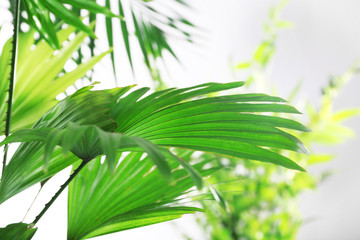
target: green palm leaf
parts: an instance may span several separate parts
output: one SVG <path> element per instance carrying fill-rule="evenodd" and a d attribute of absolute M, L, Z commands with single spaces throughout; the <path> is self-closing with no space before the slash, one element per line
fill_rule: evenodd
<path fill-rule="evenodd" d="M 168 52 L 177 60 L 177 56 L 168 40 L 173 39 L 182 39 L 186 41 L 193 42 L 192 32 L 195 28 L 193 24 L 187 19 L 181 13 L 178 9 L 186 10 L 190 6 L 184 1 L 173 0 L 168 3 L 160 1 L 132 1 L 126 2 L 122 0 L 118 0 L 119 10 L 115 15 L 111 10 L 110 1 L 105 1 L 105 7 L 98 4 L 96 0 L 41 0 L 37 1 L 31 0 L 23 0 L 24 5 L 24 9 L 27 13 L 27 17 L 22 19 L 38 31 L 41 37 L 47 41 L 55 50 L 60 47 L 59 41 L 55 33 L 60 24 L 54 24 L 50 18 L 50 14 L 54 14 L 56 19 L 54 23 L 64 22 L 87 34 L 93 38 L 97 38 L 90 27 L 83 23 L 81 14 L 81 10 L 88 10 L 92 20 L 96 19 L 96 14 L 102 14 L 106 16 L 105 26 L 107 34 L 109 47 L 115 47 L 115 53 L 111 53 L 111 57 L 114 74 L 116 65 L 114 56 L 117 51 L 117 46 L 113 46 L 115 37 L 115 28 L 120 28 L 123 41 L 131 68 L 133 69 L 133 58 L 131 52 L 131 43 L 130 38 L 133 33 L 129 26 L 135 26 L 135 34 L 138 44 L 134 43 L 141 49 L 144 61 L 153 79 L 161 84 L 161 77 L 160 77 L 156 59 L 162 59 L 164 56 L 164 52 Z M 112 24 L 112 17 L 120 18 L 120 24 Z M 93 52 L 94 45 L 90 44 L 90 50 Z"/>
<path fill-rule="evenodd" d="M 42 41 L 36 44 L 36 47 L 32 50 L 34 30 L 30 30 L 29 32 L 20 34 L 18 64 L 13 104 L 11 132 L 24 128 L 29 128 L 47 111 L 58 102 L 55 97 L 59 94 L 63 92 L 77 80 L 83 76 L 98 62 L 109 52 L 106 52 L 94 57 L 74 70 L 66 73 L 59 77 L 59 73 L 63 70 L 65 63 L 70 59 L 72 55 L 80 46 L 87 34 L 83 33 L 78 33 L 74 39 L 72 40 L 55 55 L 54 50 Z M 10 69 L 9 63 L 10 59 L 11 41 L 9 40 L 5 45 L 2 50 L 0 58 L 0 93 L 6 93 Z M 0 130 L 3 131 L 5 127 L 6 106 L 7 94 L 0 94 Z M 56 34 L 61 43 L 67 40 L 70 34 L 75 31 L 75 28 L 71 27 L 60 31 Z"/>
<path fill-rule="evenodd" d="M 94 125 L 83 125 L 81 126 L 70 122 L 65 129 L 53 128 L 25 129 L 16 132 L 4 140 L 2 144 L 7 144 L 13 142 L 43 142 L 45 154 L 44 159 L 45 171 L 48 171 L 47 166 L 56 145 L 62 146 L 66 154 L 68 149 L 79 158 L 86 162 L 90 161 L 99 155 L 106 154 L 109 167 L 114 171 L 116 166 L 116 154 L 118 149 L 139 149 L 147 153 L 157 167 L 166 179 L 170 180 L 170 169 L 166 161 L 164 156 L 157 147 L 145 139 L 116 133 L 107 132 Z"/>
<path fill-rule="evenodd" d="M 84 32 L 91 37 L 96 38 L 96 37 L 91 28 L 83 23 L 79 18 L 80 17 L 76 15 L 70 10 L 65 7 L 64 4 L 70 4 L 73 8 L 85 9 L 93 13 L 100 13 L 110 17 L 119 17 L 111 12 L 108 8 L 103 7 L 99 5 L 95 2 L 86 0 L 74 0 L 70 1 L 66 0 L 40 0 L 38 1 L 30 0 L 23 1 L 24 5 L 24 9 L 27 13 L 28 17 L 24 20 L 36 29 L 40 34 L 49 44 L 51 46 L 56 49 L 60 48 L 59 40 L 56 35 L 57 27 L 50 19 L 50 13 L 54 14 L 57 18 L 62 20 L 75 28 Z"/>
<path fill-rule="evenodd" d="M 203 151 L 238 158 L 257 160 L 274 163 L 292 169 L 303 170 L 298 164 L 270 149 L 275 148 L 304 152 L 308 152 L 298 139 L 278 129 L 278 127 L 306 131 L 306 127 L 294 121 L 282 118 L 257 114 L 253 112 L 275 112 L 298 113 L 295 109 L 283 103 L 282 99 L 261 94 L 246 94 L 207 98 L 201 97 L 207 94 L 239 87 L 244 83 L 231 83 L 226 84 L 210 83 L 182 89 L 169 89 L 144 96 L 149 88 L 142 88 L 134 91 L 121 98 L 131 87 L 100 91 L 91 91 L 87 88 L 81 89 L 75 94 L 62 101 L 46 114 L 33 126 L 33 130 L 15 133 L 5 140 L 2 144 L 14 141 L 30 141 L 37 141 L 39 138 L 30 138 L 48 131 L 45 135 L 49 134 L 51 129 L 71 129 L 70 121 L 82 125 L 95 125 L 106 132 L 117 132 L 120 137 L 128 140 L 124 142 L 113 134 L 105 135 L 101 141 L 107 143 L 102 145 L 98 143 L 101 133 L 82 135 L 83 131 L 79 130 L 84 141 L 97 143 L 93 149 L 82 149 L 81 153 L 72 149 L 78 142 L 69 143 L 65 149 L 70 149 L 76 155 L 84 160 L 89 160 L 97 155 L 106 154 L 110 160 L 114 161 L 114 149 L 127 150 L 141 150 L 147 152 L 163 175 L 167 175 L 169 171 L 166 166 L 155 146 L 166 147 L 177 147 Z M 48 171 L 44 171 L 44 155 L 43 142 L 34 142 L 21 145 L 6 168 L 0 186 L 0 202 L 37 182 L 43 181 L 75 161 L 74 154 L 70 156 L 59 162 L 60 149 L 55 149 L 54 158 L 46 160 Z M 64 147 L 64 142 L 59 139 L 49 149 L 53 148 L 57 144 Z M 112 141 L 117 141 L 112 148 L 106 150 L 106 146 Z M 116 164 L 108 163 L 113 169 Z M 25 172 L 19 171 L 20 164 Z"/>
<path fill-rule="evenodd" d="M 30 240 L 36 232 L 37 230 L 37 228 L 29 228 L 29 224 L 21 223 L 14 223 L 16 224 L 11 224 L 7 226 L 4 228 L 0 228 L 0 235 L 1 239 L 8 240 L 12 239 L 21 240 Z"/>
<path fill-rule="evenodd" d="M 268 147 L 283 148 L 295 151 L 308 152 L 300 141 L 275 127 L 285 127 L 298 130 L 307 131 L 306 127 L 300 125 L 294 121 L 253 114 L 253 112 L 279 112 L 298 113 L 297 110 L 287 105 L 279 104 L 273 102 L 283 102 L 282 99 L 271 97 L 261 94 L 253 94 L 237 95 L 199 99 L 188 102 L 181 102 L 187 99 L 218 91 L 225 90 L 240 86 L 244 83 L 236 83 L 222 84 L 210 83 L 183 89 L 171 89 L 155 93 L 136 102 L 144 93 L 145 89 L 139 89 L 126 97 L 119 100 L 118 104 L 112 109 L 114 120 L 119 123 L 116 131 L 121 132 L 128 135 L 142 137 L 149 140 L 157 145 L 171 147 L 178 147 L 210 152 L 229 156 L 271 162 L 290 168 L 302 170 L 297 164 L 286 158 L 272 151 L 259 147 L 261 146 Z M 263 126 L 259 126 L 259 122 L 266 122 Z M 257 103 L 258 102 L 271 102 L 267 104 Z M 243 103 L 245 102 L 256 102 L 254 103 Z"/>
<path fill-rule="evenodd" d="M 113 174 L 108 170 L 108 166 L 101 163 L 100 158 L 95 159 L 86 166 L 69 186 L 68 207 L 68 239 L 72 240 L 89 238 L 110 233 L 175 219 L 180 217 L 184 214 L 191 213 L 201 210 L 196 208 L 182 205 L 176 199 L 193 186 L 193 182 L 184 169 L 179 167 L 179 163 L 175 161 L 169 161 L 170 166 L 173 170 L 172 175 L 174 184 L 170 185 L 160 176 L 158 171 L 153 171 L 153 165 L 149 157 L 142 158 L 143 153 L 130 153 L 122 160 Z M 203 161 L 193 166 L 203 177 L 208 175 L 215 171 L 215 169 L 210 169 L 204 170 L 204 165 L 210 161 Z"/>
<path fill-rule="evenodd" d="M 22 143 L 14 154 L 9 163 L 5 168 L 0 184 L 0 203 L 19 192 L 37 183 L 47 179 L 79 159 L 73 154 L 62 156 L 62 149 L 56 148 L 47 162 L 46 171 L 44 171 L 44 161 L 45 157 L 44 152 L 43 143 L 39 142 Z M 79 124 L 93 124 L 103 129 L 109 130 L 114 129 L 116 125 L 113 120 L 109 118 L 108 113 L 110 109 L 110 105 L 120 96 L 128 90 L 127 88 L 103 91 L 98 91 L 88 92 L 90 87 L 79 90 L 74 94 L 61 101 L 54 107 L 44 115 L 34 124 L 33 129 L 54 128 L 65 128 L 69 122 L 76 122 Z"/>
<path fill-rule="evenodd" d="M 130 18 L 135 28 L 135 35 L 139 45 L 146 65 L 153 79 L 157 84 L 160 90 L 163 83 L 158 66 L 159 59 L 163 60 L 164 56 L 164 52 L 167 52 L 177 60 L 178 58 L 169 41 L 171 39 L 181 39 L 189 42 L 193 42 L 193 35 L 192 31 L 196 28 L 190 21 L 185 18 L 178 9 L 184 10 L 189 8 L 185 1 L 174 1 L 163 2 L 159 1 L 135 1 L 131 2 L 130 7 L 131 16 L 124 16 L 128 23 Z M 131 63 L 131 55 L 129 49 L 128 39 L 126 25 L 121 25 L 124 39 L 129 59 Z M 122 6 L 121 0 L 118 5 Z M 121 6 L 120 11 L 123 11 Z"/>

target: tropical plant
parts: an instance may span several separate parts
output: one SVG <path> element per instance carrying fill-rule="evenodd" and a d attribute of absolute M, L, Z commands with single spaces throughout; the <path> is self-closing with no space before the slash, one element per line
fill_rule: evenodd
<path fill-rule="evenodd" d="M 281 129 L 308 131 L 306 127 L 297 122 L 283 117 L 271 116 L 261 113 L 300 113 L 282 99 L 262 94 L 239 94 L 215 96 L 218 92 L 244 86 L 243 82 L 221 84 L 209 83 L 181 89 L 173 88 L 148 94 L 149 88 L 131 89 L 135 86 L 93 91 L 91 86 L 84 87 L 57 103 L 54 97 L 87 72 L 105 53 L 78 67 L 73 71 L 62 75 L 64 64 L 85 37 L 92 25 L 85 26 L 62 3 L 69 3 L 76 7 L 82 7 L 93 12 L 114 16 L 110 11 L 90 1 L 41 1 L 23 0 L 28 20 L 46 41 L 56 47 L 74 30 L 84 31 L 56 54 L 42 41 L 36 43 L 35 50 L 28 50 L 33 40 L 32 32 L 23 35 L 19 34 L 20 12 L 20 0 L 14 2 L 15 29 L 11 51 L 11 65 L 7 67 L 9 44 L 3 48 L 2 56 L 1 97 L 0 107 L 6 111 L 5 138 L 0 145 L 5 145 L 14 142 L 21 142 L 8 163 L 5 156 L 0 184 L 0 204 L 18 193 L 36 184 L 44 185 L 52 177 L 66 167 L 73 166 L 73 172 L 31 224 L 16 223 L 0 229 L 0 236 L 4 239 L 31 239 L 36 231 L 36 225 L 60 194 L 69 186 L 68 213 L 68 239 L 83 239 L 178 218 L 184 214 L 200 210 L 182 203 L 179 198 L 194 186 L 202 188 L 202 177 L 212 174 L 219 166 L 208 168 L 207 164 L 217 159 L 208 159 L 191 163 L 183 160 L 188 155 L 176 154 L 173 148 L 183 148 L 227 156 L 236 162 L 239 158 L 273 163 L 288 168 L 304 171 L 297 163 L 278 153 L 280 148 L 303 153 L 308 152 L 299 139 Z M 55 38 L 50 11 L 75 27 L 59 31 Z M 41 88 L 30 89 L 37 82 Z M 156 44 L 165 44 L 164 40 L 157 40 Z M 143 31 L 147 30 L 146 23 L 142 23 Z M 141 31 L 136 29 L 139 42 Z M 162 36 L 155 32 L 150 35 L 156 37 Z M 21 37 L 27 35 L 28 43 Z M 133 13 L 133 22 L 138 21 Z M 4 94 L 8 87 L 9 94 Z"/>
<path fill-rule="evenodd" d="M 37 30 L 42 38 L 51 46 L 55 49 L 60 47 L 59 41 L 55 33 L 62 25 L 52 23 L 67 23 L 86 33 L 91 37 L 88 46 L 92 56 L 94 55 L 95 41 L 96 36 L 93 30 L 82 21 L 81 17 L 88 15 L 88 22 L 96 21 L 98 13 L 106 16 L 106 21 L 97 27 L 106 29 L 108 43 L 110 47 L 114 47 L 115 51 L 111 52 L 112 68 L 116 76 L 116 69 L 123 69 L 124 66 L 119 67 L 114 56 L 122 46 L 118 44 L 114 44 L 114 40 L 118 37 L 115 33 L 117 29 L 121 30 L 122 43 L 126 50 L 126 53 L 132 70 L 133 68 L 132 45 L 138 46 L 142 53 L 144 62 L 153 80 L 162 85 L 160 72 L 158 68 L 159 62 L 164 56 L 163 52 L 166 51 L 176 59 L 178 59 L 168 40 L 175 39 L 180 39 L 192 42 L 193 40 L 192 34 L 194 27 L 190 20 L 186 19 L 181 12 L 189 8 L 188 4 L 182 0 L 163 1 L 159 0 L 155 1 L 145 1 L 141 0 L 131 1 L 121 0 L 115 1 L 105 0 L 105 6 L 101 6 L 96 0 L 61 0 L 57 1 L 43 0 L 36 1 L 32 0 L 22 0 L 23 4 L 23 10 L 27 13 L 23 19 L 23 22 L 28 24 Z M 80 64 L 82 60 L 82 54 L 80 50 L 77 60 Z M 137 43 L 131 40 L 131 36 L 135 36 Z M 114 22 L 113 18 L 120 20 Z"/>
<path fill-rule="evenodd" d="M 220 240 L 251 239 L 296 239 L 298 230 L 303 221 L 298 206 L 298 198 L 301 193 L 310 189 L 315 189 L 318 183 L 330 174 L 324 171 L 321 175 L 314 176 L 281 168 L 274 165 L 264 164 L 259 164 L 255 162 L 241 161 L 235 162 L 219 158 L 219 162 L 223 163 L 223 168 L 213 174 L 209 180 L 222 196 L 227 205 L 222 206 L 211 201 L 201 201 L 206 214 L 199 216 L 198 221 L 205 231 L 209 239 Z M 333 105 L 336 96 L 341 87 L 349 81 L 359 70 L 359 63 L 355 63 L 348 71 L 341 76 L 335 78 L 331 78 L 329 84 L 323 88 L 322 98 L 319 110 L 308 102 L 306 107 L 308 119 L 307 127 L 313 131 L 294 135 L 302 139 L 307 146 L 311 147 L 316 144 L 336 145 L 353 136 L 353 132 L 341 123 L 345 120 L 360 114 L 360 108 L 352 108 L 334 112 Z M 268 78 L 266 72 L 275 50 L 277 33 L 281 28 L 291 26 L 288 22 L 281 19 L 280 14 L 287 1 L 281 1 L 278 5 L 270 11 L 269 19 L 265 25 L 266 39 L 259 45 L 250 61 L 237 64 L 237 68 L 243 71 L 249 69 L 249 79 L 247 83 L 250 88 L 252 82 L 264 91 L 268 85 Z M 313 153 L 309 156 L 292 153 L 287 153 L 289 157 L 307 167 L 316 164 L 327 162 L 333 158 L 332 154 L 322 153 Z M 299 90 L 298 85 L 290 95 L 288 99 L 293 99 Z M 207 154 L 200 157 L 206 160 Z"/>
<path fill-rule="evenodd" d="M 292 169 L 303 170 L 300 166 L 283 156 L 258 146 L 283 148 L 301 152 L 307 152 L 299 140 L 275 127 L 288 128 L 303 131 L 308 130 L 297 122 L 277 117 L 252 114 L 248 112 L 281 112 L 298 113 L 293 107 L 279 103 L 281 99 L 261 94 L 247 94 L 198 99 L 186 102 L 186 99 L 240 86 L 244 83 L 215 84 L 211 83 L 183 89 L 170 89 L 154 93 L 140 100 L 138 99 L 150 89 L 142 88 L 122 97 L 131 87 L 89 92 L 89 88 L 82 89 L 60 102 L 36 122 L 32 129 L 25 129 L 17 131 L 4 140 L 2 144 L 13 142 L 34 142 L 21 144 L 5 169 L 0 186 L 1 202 L 36 183 L 45 181 L 59 171 L 81 159 L 80 169 L 97 156 L 105 153 L 108 166 L 113 172 L 118 162 L 117 151 L 143 151 L 147 153 L 161 174 L 171 182 L 171 169 L 162 151 L 182 164 L 197 185 L 201 187 L 198 175 L 192 167 L 166 151 L 163 147 L 180 147 L 226 155 L 276 163 Z M 44 212 L 73 178 L 80 171 L 75 171 L 46 208 Z M 63 157 L 61 149 L 55 148 L 58 144 L 66 152 L 70 150 L 73 154 Z M 75 222 L 85 227 L 80 221 Z M 114 197 L 109 193 L 110 200 Z M 41 213 L 34 223 L 41 217 Z M 255 103 L 259 101 L 268 103 Z"/>

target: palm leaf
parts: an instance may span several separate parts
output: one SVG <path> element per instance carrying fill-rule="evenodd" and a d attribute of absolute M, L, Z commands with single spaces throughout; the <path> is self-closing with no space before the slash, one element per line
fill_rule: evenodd
<path fill-rule="evenodd" d="M 76 156 L 72 154 L 63 157 L 61 148 L 56 148 L 47 164 L 48 171 L 44 171 L 44 148 L 42 142 L 31 142 L 22 144 L 14 154 L 9 163 L 5 168 L 0 184 L 0 203 L 19 192 L 37 183 L 47 179 L 78 160 Z M 54 107 L 44 115 L 34 124 L 33 129 L 46 128 L 65 128 L 69 122 L 76 122 L 80 124 L 93 124 L 104 129 L 113 129 L 115 126 L 115 122 L 108 117 L 109 105 L 113 103 L 122 93 L 126 92 L 128 88 L 104 91 L 98 91 L 88 92 L 88 88 L 83 88 L 74 94 L 61 101 Z"/>
<path fill-rule="evenodd" d="M 36 232 L 37 230 L 37 228 L 29 228 L 29 224 L 21 223 L 14 223 L 16 224 L 11 224 L 7 226 L 4 228 L 0 228 L 0 235 L 1 239 L 6 240 L 16 239 L 19 240 L 30 240 Z"/>
<path fill-rule="evenodd" d="M 54 1 L 46 0 L 40 0 L 36 2 L 33 0 L 24 0 L 24 8 L 28 16 L 23 20 L 37 30 L 42 38 L 44 39 L 55 49 L 60 47 L 59 41 L 55 34 L 58 27 L 62 25 L 53 24 L 50 18 L 50 14 L 54 14 L 56 19 L 55 22 L 63 21 L 84 32 L 93 38 L 96 38 L 90 27 L 85 24 L 81 20 L 80 10 L 85 10 L 89 11 L 91 20 L 96 18 L 96 14 L 102 14 L 106 16 L 105 25 L 109 46 L 115 48 L 115 53 L 111 53 L 111 59 L 115 76 L 115 55 L 118 46 L 113 46 L 114 42 L 116 38 L 114 28 L 120 28 L 123 41 L 131 68 L 133 71 L 133 58 L 131 54 L 131 44 L 130 37 L 132 34 L 130 26 L 135 26 L 135 36 L 138 42 L 137 46 L 140 47 L 146 65 L 150 73 L 154 80 L 162 82 L 159 72 L 156 59 L 162 59 L 164 56 L 163 52 L 168 52 L 177 59 L 177 55 L 173 50 L 169 41 L 171 39 L 182 39 L 186 41 L 193 42 L 192 33 L 195 27 L 178 9 L 186 10 L 190 6 L 184 1 L 180 1 L 174 0 L 170 1 L 131 1 L 126 3 L 122 0 L 118 0 L 119 10 L 115 15 L 111 10 L 110 1 L 105 1 L 105 7 L 101 6 L 94 0 L 58 0 Z M 120 25 L 115 25 L 111 21 L 113 17 L 120 18 Z M 89 46 L 92 53 L 94 48 L 92 39 Z M 69 9 L 63 4 L 67 4 L 72 9 Z"/>
<path fill-rule="evenodd" d="M 298 164 L 270 149 L 273 148 L 285 149 L 302 152 L 308 151 L 298 139 L 278 129 L 278 127 L 306 131 L 306 127 L 294 121 L 282 118 L 257 114 L 253 112 L 277 112 L 298 113 L 296 109 L 282 103 L 282 99 L 261 94 L 245 94 L 206 98 L 200 98 L 204 95 L 241 86 L 244 83 L 231 83 L 226 84 L 210 83 L 182 89 L 169 89 L 144 96 L 149 88 L 142 88 L 134 91 L 121 98 L 131 87 L 102 91 L 91 91 L 87 88 L 81 89 L 74 95 L 62 101 L 40 119 L 29 132 L 19 132 L 5 140 L 2 144 L 14 141 L 26 141 L 28 133 L 32 134 L 47 128 L 66 129 L 71 121 L 81 125 L 94 125 L 108 132 L 116 132 L 135 140 L 136 144 L 118 143 L 113 146 L 122 150 L 134 150 L 135 144 L 148 153 L 163 175 L 167 174 L 163 162 L 155 163 L 160 156 L 150 152 L 148 148 L 150 143 L 162 147 L 177 147 L 203 151 L 232 157 L 256 160 L 274 163 L 292 169 L 303 170 Z M 21 145 L 6 168 L 0 187 L 0 202 L 37 182 L 43 181 L 62 169 L 74 162 L 76 158 L 72 155 L 59 162 L 60 149 L 55 149 L 55 157 L 47 162 L 48 172 L 44 172 L 44 157 L 43 142 L 34 142 Z M 106 150 L 100 146 L 81 153 L 92 157 L 105 153 L 113 159 L 114 149 Z M 84 155 L 72 151 L 84 160 Z M 21 164 L 21 169 L 26 169 L 26 173 L 18 170 Z M 117 138 L 110 138 L 109 142 Z M 90 135 L 96 139 L 96 135 Z"/>
<path fill-rule="evenodd" d="M 175 161 L 168 161 L 173 170 L 172 175 L 174 180 L 171 186 L 161 177 L 157 171 L 153 171 L 153 165 L 149 157 L 142 158 L 143 153 L 130 153 L 122 160 L 112 175 L 108 169 L 108 165 L 101 164 L 101 159 L 98 158 L 88 164 L 69 186 L 68 207 L 68 239 L 83 239 L 156 223 L 167 221 L 181 217 L 183 214 L 192 213 L 201 209 L 182 205 L 175 199 L 183 194 L 194 185 L 186 170 L 179 168 L 179 163 Z M 204 166 L 209 161 L 203 161 L 193 166 L 193 167 L 200 172 L 202 177 L 212 173 L 214 169 L 203 170 Z"/>
<path fill-rule="evenodd" d="M 87 62 L 82 64 L 78 68 L 59 77 L 59 73 L 63 70 L 65 64 L 71 56 L 79 47 L 82 42 L 86 37 L 86 33 L 80 33 L 64 47 L 60 49 L 58 53 L 54 56 L 54 50 L 49 47 L 46 43 L 42 42 L 37 43 L 35 49 L 30 49 L 34 43 L 33 35 L 35 31 L 31 30 L 29 32 L 20 34 L 19 45 L 18 67 L 16 75 L 17 79 L 15 86 L 12 116 L 12 121 L 11 132 L 24 128 L 29 128 L 48 110 L 57 103 L 56 96 L 63 92 L 77 80 L 83 76 L 98 62 L 109 52 L 106 52 L 94 57 Z M 0 92 L 6 93 L 10 69 L 9 63 L 10 57 L 11 41 L 9 40 L 4 46 L 0 58 Z M 5 127 L 5 118 L 7 94 L 0 94 L 0 128 L 2 132 Z M 58 31 L 57 36 L 60 42 L 63 43 L 75 29 L 72 27 Z"/>
<path fill-rule="evenodd" d="M 89 161 L 102 154 L 106 154 L 109 167 L 114 170 L 116 166 L 116 154 L 118 149 L 136 149 L 138 148 L 148 154 L 165 178 L 170 179 L 170 169 L 166 161 L 164 156 L 157 147 L 145 139 L 123 135 L 123 134 L 107 132 L 94 125 L 83 125 L 81 126 L 70 122 L 65 129 L 53 128 L 25 129 L 16 132 L 1 143 L 6 144 L 13 142 L 43 142 L 45 154 L 44 159 L 45 171 L 48 171 L 47 166 L 56 145 L 62 146 L 66 154 L 68 149 L 74 154 L 85 162 Z M 108 129 L 108 126 L 103 127 Z"/>
<path fill-rule="evenodd" d="M 93 32 L 90 27 L 86 25 L 80 20 L 78 16 L 64 6 L 64 4 L 70 4 L 74 8 L 85 9 L 93 13 L 98 13 L 103 14 L 109 17 L 119 17 L 111 12 L 108 8 L 103 7 L 99 5 L 95 2 L 86 0 L 70 0 L 72 1 L 64 0 L 55 0 L 57 1 L 49 0 L 40 0 L 35 2 L 34 0 L 24 0 L 24 9 L 27 13 L 28 18 L 25 18 L 25 21 L 36 29 L 49 45 L 56 49 L 60 48 L 59 41 L 55 33 L 57 30 L 57 25 L 53 24 L 50 18 L 50 13 L 54 14 L 57 18 L 62 20 L 75 28 L 84 32 L 91 37 L 96 38 L 95 34 Z"/>
<path fill-rule="evenodd" d="M 153 79 L 160 87 L 163 83 L 156 59 L 164 59 L 164 52 L 169 52 L 177 61 L 178 59 L 169 42 L 170 39 L 181 39 L 186 41 L 193 42 L 193 36 L 192 31 L 196 27 L 180 13 L 179 9 L 183 10 L 189 8 L 186 2 L 173 0 L 174 1 L 133 1 L 130 5 L 132 24 L 135 28 L 135 34 L 145 62 Z M 130 16 L 125 17 L 129 23 Z M 128 50 L 128 55 L 131 60 L 130 52 Z M 122 35 L 125 37 L 124 30 Z M 122 30 L 125 29 L 122 25 Z"/>

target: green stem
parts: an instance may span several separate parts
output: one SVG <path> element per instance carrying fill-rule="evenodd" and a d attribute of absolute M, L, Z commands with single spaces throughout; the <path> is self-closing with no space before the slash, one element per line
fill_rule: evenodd
<path fill-rule="evenodd" d="M 35 219 L 30 225 L 32 227 L 36 225 L 36 224 L 50 207 L 59 196 L 62 192 L 76 176 L 81 170 L 88 162 L 89 161 L 82 161 L 78 168 L 72 173 L 68 179 L 60 188 L 55 194 L 52 198 L 45 206 L 41 212 L 37 215 Z"/>
<path fill-rule="evenodd" d="M 15 0 L 14 11 L 14 31 L 13 38 L 12 51 L 11 66 L 11 70 L 9 82 L 9 88 L 8 92 L 9 92 L 7 111 L 5 130 L 5 134 L 6 138 L 8 136 L 10 132 L 11 118 L 12 104 L 13 100 L 14 84 L 16 76 L 16 65 L 17 59 L 18 41 L 18 37 L 20 26 L 20 8 L 21 0 Z M 4 150 L 4 154 L 2 170 L 2 174 L 3 174 L 6 164 L 7 159 L 8 145 L 5 145 Z"/>
<path fill-rule="evenodd" d="M 91 37 L 90 36 L 90 41 L 89 45 L 88 45 L 90 49 L 91 57 L 94 57 L 95 55 L 94 51 L 95 47 L 95 39 Z M 89 23 L 95 22 L 96 20 L 96 14 L 90 12 L 89 19 Z M 93 75 L 94 71 L 95 70 L 91 69 L 91 74 L 89 78 L 87 79 L 92 83 L 93 81 Z M 93 30 L 95 33 L 96 31 L 96 23 Z M 83 86 L 85 86 L 84 83 L 83 81 Z M 84 81 L 84 78 L 83 79 Z"/>

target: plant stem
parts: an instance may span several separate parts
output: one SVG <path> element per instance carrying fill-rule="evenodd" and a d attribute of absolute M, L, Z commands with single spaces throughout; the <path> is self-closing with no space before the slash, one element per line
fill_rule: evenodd
<path fill-rule="evenodd" d="M 83 160 L 77 169 L 72 173 L 68 179 L 60 188 L 55 194 L 49 202 L 48 202 L 40 213 L 40 214 L 36 216 L 35 220 L 29 225 L 32 227 L 36 225 L 36 224 L 41 218 L 45 213 L 58 197 L 62 192 L 76 176 L 81 170 L 88 162 Z"/>
<path fill-rule="evenodd" d="M 8 136 L 10 132 L 11 118 L 12 106 L 13 98 L 14 84 L 16 76 L 16 69 L 18 41 L 18 37 L 20 25 L 20 8 L 21 0 L 15 0 L 14 11 L 14 26 L 13 41 L 12 48 L 11 69 L 10 77 L 9 81 L 8 98 L 7 112 L 5 130 L 5 134 L 6 138 Z M 4 154 L 2 170 L 2 176 L 6 165 L 7 158 L 8 146 L 7 143 L 4 148 Z"/>
<path fill-rule="evenodd" d="M 27 215 L 37 199 L 43 187 L 42 185 L 41 185 L 35 197 L 29 207 L 23 218 L 21 222 L 25 222 L 24 221 Z"/>

